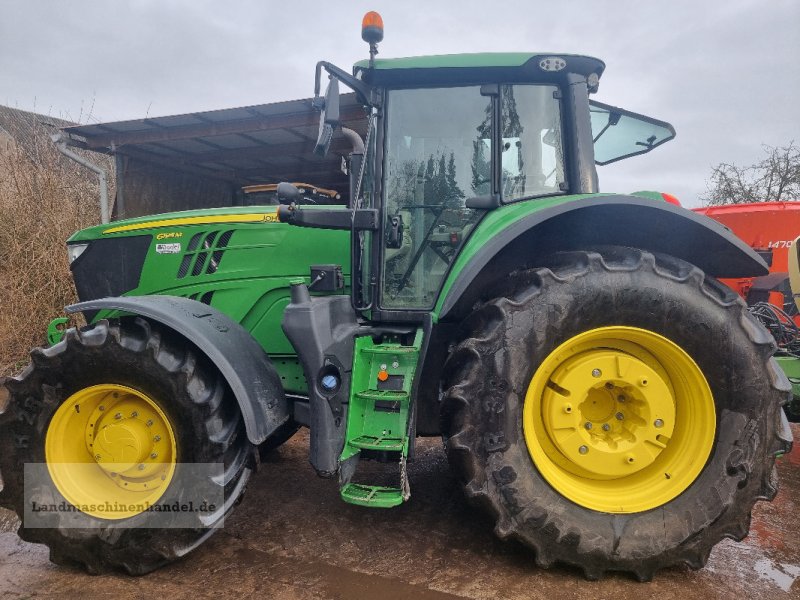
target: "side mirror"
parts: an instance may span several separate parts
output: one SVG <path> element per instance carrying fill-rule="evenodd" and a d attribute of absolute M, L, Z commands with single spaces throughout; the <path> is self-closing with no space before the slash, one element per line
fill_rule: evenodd
<path fill-rule="evenodd" d="M 330 147 L 334 132 L 340 124 L 339 97 L 339 82 L 335 77 L 331 77 L 324 96 L 324 105 L 321 110 L 318 136 L 314 150 L 315 154 L 322 156 L 326 155 Z"/>

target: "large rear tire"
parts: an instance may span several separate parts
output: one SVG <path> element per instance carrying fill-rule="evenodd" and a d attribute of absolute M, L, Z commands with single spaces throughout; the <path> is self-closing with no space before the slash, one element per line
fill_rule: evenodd
<path fill-rule="evenodd" d="M 517 539 L 535 550 L 537 564 L 546 568 L 556 561 L 579 566 L 590 579 L 612 570 L 630 572 L 640 580 L 649 580 L 658 569 L 683 562 L 696 569 L 704 565 L 713 546 L 725 537 L 741 540 L 748 534 L 751 509 L 757 500 L 773 498 L 777 490 L 774 468 L 775 455 L 788 451 L 792 441 L 781 407 L 788 399 L 791 387 L 772 357 L 775 343 L 732 292 L 693 266 L 676 259 L 625 248 L 610 248 L 599 251 L 556 254 L 540 268 L 515 274 L 501 297 L 481 305 L 466 321 L 467 337 L 454 350 L 446 364 L 443 422 L 448 458 L 465 483 L 466 496 L 495 516 L 498 536 Z"/>
<path fill-rule="evenodd" d="M 60 511 L 40 516 L 34 527 L 24 519 L 18 533 L 24 540 L 48 545 L 52 562 L 80 566 L 92 573 L 120 570 L 141 575 L 184 556 L 215 532 L 244 491 L 251 469 L 252 451 L 236 401 L 219 373 L 192 344 L 170 331 L 137 317 L 116 323 L 100 322 L 84 331 L 69 330 L 63 341 L 50 348 L 33 350 L 31 365 L 18 377 L 5 382 L 11 394 L 9 406 L 0 417 L 0 468 L 4 481 L 0 503 L 23 517 L 27 502 L 47 506 L 83 506 L 83 511 Z M 180 528 L 165 527 L 168 511 L 140 510 L 144 502 L 155 507 L 175 506 L 190 500 L 200 509 L 197 493 L 225 500 L 211 509 L 181 514 Z M 36 483 L 24 480 L 25 465 L 46 465 Z M 202 469 L 198 464 L 222 465 L 217 472 Z M 114 501 L 114 509 L 101 508 L 104 500 Z M 133 509 L 118 511 L 129 502 Z"/>

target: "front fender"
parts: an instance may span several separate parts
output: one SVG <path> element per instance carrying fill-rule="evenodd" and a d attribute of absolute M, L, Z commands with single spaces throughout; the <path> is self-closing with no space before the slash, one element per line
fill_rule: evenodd
<path fill-rule="evenodd" d="M 481 222 L 458 257 L 444 285 L 434 312 L 439 319 L 463 315 L 503 277 L 517 269 L 536 266 L 537 258 L 559 251 L 585 249 L 602 245 L 629 246 L 652 252 L 669 254 L 695 265 L 713 277 L 732 278 L 759 276 L 768 273 L 768 267 L 761 257 L 728 229 L 712 219 L 666 202 L 635 196 L 595 194 L 537 200 L 508 205 L 492 211 Z"/>
<path fill-rule="evenodd" d="M 290 412 L 281 382 L 263 349 L 245 329 L 221 312 L 205 304 L 184 297 L 155 296 L 112 297 L 89 301 L 68 306 L 65 310 L 69 313 L 103 310 L 110 310 L 140 316 L 157 322 L 175 331 L 196 346 L 218 369 L 229 385 L 241 410 L 248 438 L 255 445 L 262 443 L 281 425 L 289 419 Z"/>

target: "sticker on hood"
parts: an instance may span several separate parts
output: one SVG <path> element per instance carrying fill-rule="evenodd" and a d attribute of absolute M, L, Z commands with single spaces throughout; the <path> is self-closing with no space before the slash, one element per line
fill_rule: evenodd
<path fill-rule="evenodd" d="M 156 252 L 160 254 L 176 254 L 181 252 L 181 243 L 157 243 L 156 246 Z"/>

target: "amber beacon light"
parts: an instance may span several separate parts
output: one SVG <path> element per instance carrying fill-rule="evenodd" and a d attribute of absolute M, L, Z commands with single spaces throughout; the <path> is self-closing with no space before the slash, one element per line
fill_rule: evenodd
<path fill-rule="evenodd" d="M 362 39 L 369 44 L 370 60 L 370 68 L 374 67 L 374 57 L 378 53 L 377 44 L 383 40 L 384 32 L 383 20 L 379 13 L 371 11 L 366 13 L 362 20 Z"/>
<path fill-rule="evenodd" d="M 379 13 L 371 11 L 366 13 L 362 20 L 362 39 L 371 45 L 379 43 L 383 40 L 384 30 L 383 20 Z"/>

